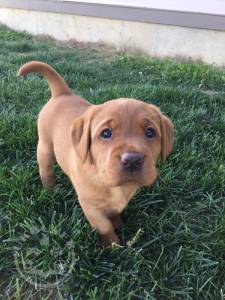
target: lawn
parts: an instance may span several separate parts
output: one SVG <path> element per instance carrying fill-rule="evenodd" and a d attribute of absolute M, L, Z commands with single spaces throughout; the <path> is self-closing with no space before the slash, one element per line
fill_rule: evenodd
<path fill-rule="evenodd" d="M 36 38 L 24 33 L 17 33 L 1 25 L 0 30 L 0 299 L 61 299 L 65 300 L 80 299 L 101 300 L 176 299 L 224 299 L 225 293 L 225 93 L 225 70 L 199 63 L 149 59 L 143 57 L 127 55 L 103 49 L 93 49 L 60 44 L 45 38 Z M 125 246 L 102 249 L 98 244 L 98 234 L 90 228 L 76 199 L 76 195 L 69 181 L 57 166 L 57 184 L 53 191 L 46 191 L 41 186 L 36 159 L 37 132 L 36 127 L 37 114 L 50 95 L 46 81 L 37 74 L 31 74 L 26 78 L 17 78 L 16 74 L 20 66 L 30 60 L 41 60 L 50 64 L 59 71 L 73 90 L 93 103 L 101 103 L 113 98 L 132 97 L 159 105 L 164 113 L 172 119 L 176 128 L 174 151 L 165 164 L 159 163 L 160 176 L 154 186 L 142 189 L 136 194 L 124 212 L 126 223 L 119 234 Z"/>

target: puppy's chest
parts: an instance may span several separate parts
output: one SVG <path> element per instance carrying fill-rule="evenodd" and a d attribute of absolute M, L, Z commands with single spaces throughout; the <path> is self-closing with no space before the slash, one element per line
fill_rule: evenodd
<path fill-rule="evenodd" d="M 136 192 L 136 188 L 131 187 L 133 188 L 125 187 L 127 188 L 117 187 L 118 188 L 113 188 L 110 194 L 110 196 L 107 200 L 107 209 L 112 210 L 116 210 L 119 214 L 125 208 L 132 197 L 135 193 Z"/>

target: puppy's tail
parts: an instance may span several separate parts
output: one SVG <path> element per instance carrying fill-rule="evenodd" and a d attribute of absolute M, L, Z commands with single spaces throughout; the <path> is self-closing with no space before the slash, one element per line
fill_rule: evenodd
<path fill-rule="evenodd" d="M 25 64 L 19 69 L 18 76 L 24 76 L 31 72 L 36 72 L 40 73 L 45 77 L 48 82 L 51 91 L 52 97 L 54 97 L 67 94 L 72 94 L 72 92 L 64 80 L 52 67 L 45 63 L 38 61 L 31 61 Z"/>

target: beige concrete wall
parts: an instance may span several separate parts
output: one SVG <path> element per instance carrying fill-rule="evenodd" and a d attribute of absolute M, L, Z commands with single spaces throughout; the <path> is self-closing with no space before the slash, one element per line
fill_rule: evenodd
<path fill-rule="evenodd" d="M 103 42 L 116 48 L 122 50 L 137 50 L 145 53 L 153 57 L 187 58 L 196 59 L 200 59 L 205 62 L 220 65 L 225 65 L 225 31 L 187 28 L 175 26 L 146 23 L 116 20 L 72 15 L 8 8 L 0 8 L 0 22 L 5 24 L 14 29 L 19 30 L 25 30 L 30 33 L 35 35 L 42 34 L 47 34 L 59 40 L 64 40 L 75 39 L 82 42 Z"/>

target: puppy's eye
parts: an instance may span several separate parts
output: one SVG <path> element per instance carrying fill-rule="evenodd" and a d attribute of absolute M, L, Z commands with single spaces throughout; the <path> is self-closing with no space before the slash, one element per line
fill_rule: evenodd
<path fill-rule="evenodd" d="M 110 139 L 112 135 L 112 131 L 109 129 L 107 128 L 102 131 L 100 136 L 102 137 L 100 138 L 106 139 Z"/>
<path fill-rule="evenodd" d="M 154 129 L 152 127 L 148 127 L 145 131 L 145 134 L 148 139 L 152 139 L 155 135 L 156 134 Z"/>

